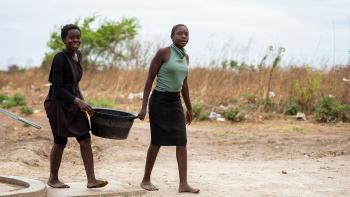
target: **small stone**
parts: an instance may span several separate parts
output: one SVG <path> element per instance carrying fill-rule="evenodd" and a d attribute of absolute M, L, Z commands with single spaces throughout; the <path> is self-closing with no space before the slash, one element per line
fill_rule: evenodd
<path fill-rule="evenodd" d="M 283 170 L 282 169 L 282 174 L 287 174 L 287 171 Z"/>
<path fill-rule="evenodd" d="M 222 122 L 226 121 L 225 120 L 225 118 L 219 117 L 221 118 L 217 118 L 216 120 Z"/>
<path fill-rule="evenodd" d="M 295 117 L 297 121 L 298 120 L 306 121 L 306 115 L 304 113 L 300 112 L 299 111 Z"/>
<path fill-rule="evenodd" d="M 143 96 L 143 92 L 138 92 L 140 93 L 131 93 L 128 95 L 128 99 L 132 100 L 133 99 L 137 99 L 142 100 Z"/>
<path fill-rule="evenodd" d="M 269 98 L 273 98 L 277 95 L 273 92 L 271 90 L 268 95 L 269 95 Z"/>
<path fill-rule="evenodd" d="M 311 155 L 307 153 L 304 153 L 304 157 L 309 158 Z"/>

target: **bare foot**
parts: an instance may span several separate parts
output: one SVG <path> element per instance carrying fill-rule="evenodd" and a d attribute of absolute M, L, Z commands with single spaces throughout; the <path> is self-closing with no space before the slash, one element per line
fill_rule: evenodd
<path fill-rule="evenodd" d="M 190 187 L 187 183 L 180 183 L 179 190 L 180 193 L 184 192 L 193 193 L 197 193 L 197 195 L 200 191 L 201 190 Z"/>
<path fill-rule="evenodd" d="M 99 180 L 95 180 L 91 182 L 90 181 L 87 185 L 87 188 L 100 188 L 106 186 L 108 183 L 108 181 Z"/>
<path fill-rule="evenodd" d="M 70 188 L 70 187 L 69 185 L 65 184 L 57 179 L 51 180 L 50 178 L 49 181 L 47 183 L 48 185 L 54 188 Z"/>
<path fill-rule="evenodd" d="M 149 181 L 142 181 L 140 185 L 143 189 L 150 191 L 157 191 L 160 190 Z"/>

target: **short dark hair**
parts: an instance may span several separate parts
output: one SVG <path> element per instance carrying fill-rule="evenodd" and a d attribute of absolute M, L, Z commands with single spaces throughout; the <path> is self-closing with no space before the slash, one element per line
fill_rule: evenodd
<path fill-rule="evenodd" d="M 177 28 L 183 26 L 187 28 L 187 26 L 183 24 L 178 24 L 174 26 L 173 25 L 171 32 L 171 37 L 173 37 L 173 35 L 174 35 Z"/>
<path fill-rule="evenodd" d="M 77 25 L 73 24 L 66 24 L 68 25 L 64 25 L 61 30 L 61 39 L 64 40 L 68 34 L 68 31 L 74 29 L 80 30 L 79 31 L 81 34 L 81 31 L 79 27 Z"/>

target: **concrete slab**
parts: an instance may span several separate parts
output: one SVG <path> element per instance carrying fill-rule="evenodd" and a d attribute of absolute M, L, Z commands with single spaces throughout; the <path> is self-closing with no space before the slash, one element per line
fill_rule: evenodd
<path fill-rule="evenodd" d="M 45 197 L 46 195 L 46 186 L 43 182 L 36 180 L 30 179 L 25 177 L 11 176 L 0 176 L 0 186 L 3 187 L 0 191 L 0 197 Z"/>
<path fill-rule="evenodd" d="M 47 197 L 94 197 L 127 196 L 141 196 L 147 193 L 146 192 L 146 191 L 138 187 L 132 186 L 125 184 L 122 183 L 118 181 L 112 181 L 114 180 L 110 181 L 108 185 L 102 188 L 87 188 L 86 186 L 86 182 L 82 182 L 66 183 L 71 187 L 69 188 L 61 189 L 55 188 L 51 188 L 49 185 L 47 188 Z"/>
<path fill-rule="evenodd" d="M 7 192 L 11 192 L 22 189 L 26 188 L 27 187 L 16 185 L 11 184 L 7 183 L 4 183 L 0 182 L 0 196 L 3 193 Z"/>

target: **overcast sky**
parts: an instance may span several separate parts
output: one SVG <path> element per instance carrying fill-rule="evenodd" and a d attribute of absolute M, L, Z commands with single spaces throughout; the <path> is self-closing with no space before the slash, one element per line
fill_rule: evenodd
<path fill-rule="evenodd" d="M 334 61 L 340 64 L 345 64 L 348 60 L 350 44 L 350 0 L 344 0 L 207 0 L 179 0 L 175 1 L 157 0 L 129 0 L 125 1 L 111 0 L 100 0 L 96 1 L 78 0 L 0 0 L 0 30 L 1 34 L 0 59 L 0 70 L 11 64 L 17 64 L 23 67 L 39 65 L 48 48 L 46 44 L 52 31 L 58 26 L 72 22 L 77 18 L 95 15 L 114 20 L 118 20 L 123 17 L 136 17 L 141 27 L 138 39 L 159 42 L 159 39 L 166 44 L 170 44 L 169 36 L 171 27 L 175 24 L 184 23 L 189 27 L 190 35 L 190 41 L 187 48 L 193 63 L 202 63 L 210 59 L 221 58 L 233 58 L 254 63 L 260 59 L 269 45 L 286 47 L 284 61 L 290 63 L 306 63 L 318 66 L 322 64 L 332 65 Z"/>

